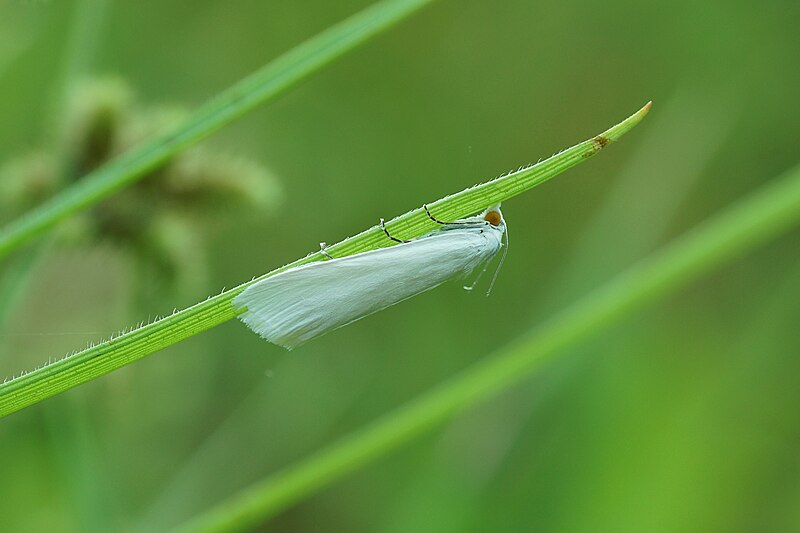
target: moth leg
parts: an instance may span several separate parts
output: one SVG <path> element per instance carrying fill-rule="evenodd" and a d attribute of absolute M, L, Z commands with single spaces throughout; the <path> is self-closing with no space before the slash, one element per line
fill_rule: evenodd
<path fill-rule="evenodd" d="M 464 290 L 471 291 L 475 288 L 485 272 L 487 271 L 488 267 L 488 263 L 487 263 L 475 278 L 473 282 L 469 285 L 465 285 L 463 288 Z"/>
<path fill-rule="evenodd" d="M 328 259 L 334 259 L 331 255 L 327 253 L 326 248 L 328 247 L 327 243 L 323 242 L 320 242 L 320 253 L 326 257 Z"/>
<path fill-rule="evenodd" d="M 380 226 L 383 231 L 386 235 L 387 237 L 393 241 L 400 243 L 407 243 L 411 241 L 399 239 L 392 236 L 388 231 L 385 226 L 385 222 L 383 218 L 381 218 L 380 221 Z"/>

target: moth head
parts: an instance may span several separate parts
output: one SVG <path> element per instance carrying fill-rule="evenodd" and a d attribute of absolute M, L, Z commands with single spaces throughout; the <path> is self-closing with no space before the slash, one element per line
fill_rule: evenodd
<path fill-rule="evenodd" d="M 495 227 L 504 226 L 504 220 L 502 214 L 500 210 L 500 203 L 487 209 L 482 215 L 483 220 Z"/>

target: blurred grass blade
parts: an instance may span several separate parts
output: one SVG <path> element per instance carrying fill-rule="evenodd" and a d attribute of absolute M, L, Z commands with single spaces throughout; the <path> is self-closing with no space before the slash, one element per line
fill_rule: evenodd
<path fill-rule="evenodd" d="M 516 384 L 539 369 L 551 359 L 596 332 L 633 313 L 649 302 L 674 291 L 708 271 L 740 256 L 757 245 L 800 222 L 800 165 L 773 182 L 700 225 L 683 237 L 653 254 L 643 261 L 497 353 L 369 426 L 293 467 L 288 468 L 254 485 L 187 523 L 180 531 L 203 532 L 231 531 L 251 528 L 349 473 L 375 460 L 429 429 L 442 423 L 454 415 Z"/>
<path fill-rule="evenodd" d="M 238 313 L 231 304 L 232 299 L 251 284 L 288 268 L 324 258 L 321 253 L 317 252 L 188 308 L 25 374 L 0 385 L 0 417 L 7 415 L 114 370 L 159 350 L 235 317 Z M 651 107 L 649 103 L 632 116 L 601 134 L 561 152 L 539 163 L 429 204 L 434 207 L 438 218 L 452 220 L 475 213 L 490 205 L 506 200 L 538 185 L 594 155 L 609 143 L 617 140 L 642 120 Z M 383 230 L 375 226 L 365 231 L 325 249 L 338 258 L 387 245 Z M 410 239 L 421 235 L 436 227 L 421 207 L 387 222 L 386 227 L 395 235 Z"/>
<path fill-rule="evenodd" d="M 319 69 L 433 1 L 429 0 L 387 0 L 377 3 L 301 44 L 228 89 L 200 108 L 177 127 L 91 173 L 53 198 L 11 223 L 0 231 L 0 258 L 27 241 L 37 236 L 66 217 L 104 199 L 142 177 L 182 150 L 206 137 L 267 101 L 276 97 Z"/>
<path fill-rule="evenodd" d="M 69 153 L 68 114 L 70 94 L 74 89 L 79 79 L 90 72 L 95 52 L 98 48 L 98 37 L 105 23 L 108 9 L 108 0 L 82 0 L 75 3 L 71 15 L 71 27 L 63 47 L 60 72 L 51 83 L 52 93 L 49 99 L 42 129 L 54 154 L 57 167 L 62 175 L 73 174 L 72 154 Z M 45 240 L 27 249 L 7 265 L 0 280 L 0 336 L 4 331 L 14 309 L 18 305 L 39 265 L 47 255 L 50 243 Z"/>

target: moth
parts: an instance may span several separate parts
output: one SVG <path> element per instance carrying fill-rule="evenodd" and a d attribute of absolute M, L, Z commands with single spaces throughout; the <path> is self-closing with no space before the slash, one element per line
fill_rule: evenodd
<path fill-rule="evenodd" d="M 475 216 L 449 222 L 438 221 L 424 205 L 427 215 L 441 227 L 409 242 L 390 236 L 381 219 L 381 227 L 389 238 L 399 243 L 394 246 L 294 267 L 251 285 L 232 301 L 236 309 L 247 309 L 238 316 L 248 327 L 270 342 L 291 349 L 335 329 L 342 327 L 440 285 L 449 280 L 467 277 L 481 266 L 484 272 L 487 265 L 503 246 L 503 236 L 507 240 L 506 225 L 498 204 Z"/>

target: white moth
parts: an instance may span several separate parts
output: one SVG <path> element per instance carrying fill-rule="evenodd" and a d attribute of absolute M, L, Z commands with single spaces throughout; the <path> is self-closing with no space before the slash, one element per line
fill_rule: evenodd
<path fill-rule="evenodd" d="M 498 205 L 490 208 L 479 215 L 447 223 L 437 220 L 426 210 L 431 218 L 442 226 L 438 229 L 411 241 L 402 241 L 393 237 L 383 228 L 389 238 L 398 241 L 399 245 L 295 267 L 251 285 L 232 301 L 237 309 L 247 309 L 238 317 L 266 340 L 291 349 L 325 333 L 348 324 L 433 288 L 451 279 L 467 277 L 478 267 L 487 265 L 500 249 L 506 226 Z"/>

